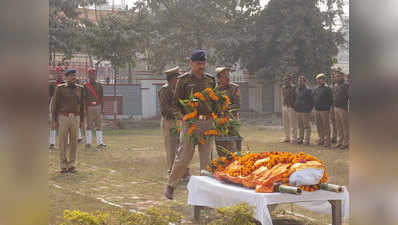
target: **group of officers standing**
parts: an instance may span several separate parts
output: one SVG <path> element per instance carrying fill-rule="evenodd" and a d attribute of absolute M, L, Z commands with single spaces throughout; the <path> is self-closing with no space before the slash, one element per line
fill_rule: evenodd
<path fill-rule="evenodd" d="M 345 149 L 349 148 L 349 126 L 348 117 L 349 95 L 349 77 L 345 75 L 340 71 L 333 71 L 331 75 L 332 87 L 327 86 L 325 74 L 319 74 L 315 76 L 318 86 L 313 90 L 307 87 L 305 76 L 298 76 L 297 81 L 297 86 L 291 83 L 293 75 L 286 75 L 284 78 L 284 83 L 282 87 L 283 107 L 283 113 L 282 113 L 285 137 L 281 142 L 289 142 L 293 144 L 300 144 L 309 145 L 311 133 L 311 121 L 314 116 L 319 138 L 316 145 Z M 299 134 L 297 138 L 297 129 Z"/>
<path fill-rule="evenodd" d="M 88 82 L 81 83 L 76 76 L 76 70 L 70 69 L 65 71 L 60 67 L 55 67 L 56 80 L 50 84 L 49 89 L 50 121 L 51 125 L 50 132 L 50 149 L 52 152 L 55 148 L 56 131 L 58 130 L 59 142 L 59 152 L 61 173 L 75 173 L 76 169 L 77 151 L 78 143 L 82 141 L 81 131 L 87 123 L 86 136 L 86 147 L 90 149 L 92 142 L 92 131 L 96 130 L 97 149 L 105 149 L 106 146 L 103 141 L 102 127 L 103 105 L 103 84 L 97 82 L 97 75 L 96 70 L 90 68 L 88 71 Z"/>
<path fill-rule="evenodd" d="M 169 199 L 173 199 L 174 188 L 182 178 L 190 179 L 189 166 L 194 155 L 195 147 L 188 134 L 189 125 L 183 119 L 185 113 L 179 99 L 188 99 L 192 93 L 199 92 L 207 88 L 216 88 L 225 92 L 231 101 L 230 109 L 233 119 L 239 119 L 240 99 L 240 86 L 229 81 L 229 68 L 225 67 L 216 68 L 217 80 L 212 76 L 205 73 L 206 63 L 206 53 L 202 50 L 194 50 L 190 58 L 190 70 L 182 75 L 177 67 L 165 71 L 167 82 L 158 92 L 161 113 L 162 117 L 161 121 L 168 171 L 168 179 L 165 192 L 165 196 Z M 344 74 L 338 71 L 333 74 L 334 85 L 331 89 L 326 83 L 324 74 L 319 74 L 315 77 L 319 86 L 313 91 L 306 86 L 305 76 L 298 76 L 297 87 L 291 83 L 292 75 L 285 76 L 282 88 L 283 104 L 283 119 L 285 138 L 281 141 L 309 145 L 311 133 L 311 113 L 315 108 L 315 119 L 319 136 L 318 144 L 327 147 L 331 147 L 331 142 L 336 141 L 336 148 L 348 148 L 348 91 L 349 85 L 344 79 Z M 55 69 L 57 80 L 50 84 L 50 112 L 51 118 L 50 149 L 54 149 L 56 128 L 59 132 L 59 141 L 61 173 L 76 172 L 76 159 L 78 142 L 82 139 L 79 131 L 87 122 L 86 137 L 86 147 L 91 147 L 92 139 L 92 130 L 96 129 L 97 145 L 99 150 L 107 146 L 103 143 L 102 127 L 103 105 L 103 85 L 96 81 L 98 75 L 94 69 L 88 69 L 88 75 L 89 81 L 79 85 L 75 70 L 68 70 L 64 72 L 61 67 Z M 217 143 L 213 135 L 204 143 L 199 143 L 198 147 L 200 162 L 200 170 L 205 170 L 211 158 L 212 153 L 217 146 L 225 143 Z M 197 129 L 193 132 L 202 133 L 214 127 L 214 121 L 208 108 L 199 103 L 198 110 L 198 120 L 194 122 Z M 171 134 L 171 128 L 176 127 L 179 120 L 181 124 L 181 130 L 178 144 L 176 136 Z M 331 139 L 329 115 L 332 119 L 333 135 Z M 237 151 L 236 146 L 225 146 L 228 150 Z M 67 157 L 67 148 L 69 144 L 69 157 Z M 300 132 L 297 139 L 297 128 Z M 335 139 L 338 133 L 338 140 Z"/>
<path fill-rule="evenodd" d="M 228 109 L 234 112 L 230 115 L 238 120 L 240 104 L 240 90 L 239 85 L 230 82 L 229 77 L 230 68 L 222 67 L 216 68 L 217 80 L 211 75 L 205 73 L 206 63 L 206 53 L 202 50 L 194 50 L 190 58 L 190 71 L 181 75 L 178 67 L 165 71 L 167 82 L 159 91 L 158 94 L 162 118 L 161 124 L 164 140 L 168 170 L 168 179 L 166 187 L 165 196 L 169 199 L 173 199 L 174 190 L 179 181 L 183 178 L 189 179 L 189 166 L 194 155 L 195 147 L 188 134 L 189 125 L 182 120 L 185 113 L 182 106 L 179 102 L 179 99 L 188 99 L 192 93 L 199 92 L 207 88 L 216 88 L 224 92 L 230 98 L 231 104 Z M 226 143 L 217 142 L 213 135 L 204 143 L 199 143 L 198 148 L 200 163 L 200 170 L 205 170 L 211 158 L 212 152 L 217 148 L 215 147 Z M 194 123 L 197 128 L 193 131 L 199 134 L 214 127 L 214 122 L 211 116 L 211 111 L 201 103 L 198 107 L 198 120 Z M 176 136 L 170 133 L 170 129 L 177 125 L 178 121 L 182 123 L 177 153 L 177 140 Z M 237 151 L 237 148 L 232 146 L 225 146 L 232 151 Z"/>
<path fill-rule="evenodd" d="M 204 50 L 195 50 L 190 57 L 190 71 L 181 75 L 178 67 L 164 71 L 168 82 L 159 90 L 158 94 L 162 118 L 161 123 L 164 139 L 168 170 L 168 179 L 165 192 L 165 196 L 169 199 L 173 199 L 174 189 L 182 177 L 189 177 L 189 166 L 194 154 L 195 147 L 187 133 L 189 125 L 183 121 L 184 111 L 178 99 L 188 99 L 191 94 L 209 88 L 216 88 L 225 92 L 231 100 L 231 106 L 234 119 L 238 119 L 240 104 L 240 92 L 239 85 L 229 82 L 229 69 L 225 67 L 216 68 L 217 80 L 211 75 L 204 73 L 206 64 L 206 58 Z M 330 88 L 325 81 L 326 74 L 319 74 L 315 77 L 318 85 L 313 91 L 306 86 L 306 78 L 298 75 L 297 86 L 292 84 L 293 75 L 286 75 L 282 86 L 283 106 L 283 120 L 285 137 L 281 142 L 290 142 L 294 144 L 310 145 L 312 113 L 314 115 L 319 136 L 318 145 L 330 147 L 332 142 L 337 143 L 334 147 L 343 149 L 348 148 L 349 139 L 348 128 L 348 116 L 349 82 L 345 80 L 343 72 L 334 71 L 332 75 L 333 84 Z M 217 143 L 213 135 L 206 143 L 199 143 L 198 148 L 200 160 L 200 170 L 204 170 L 211 159 L 212 151 L 219 145 L 224 143 Z M 211 119 L 211 113 L 208 108 L 198 105 L 198 119 L 195 123 L 197 128 L 194 132 L 201 133 L 213 127 L 215 122 Z M 170 129 L 178 124 L 179 120 L 182 125 L 178 145 L 176 136 L 171 135 Z M 232 146 L 227 146 L 228 150 L 236 151 L 237 149 Z M 330 121 L 332 121 L 333 132 L 331 137 Z M 299 134 L 297 139 L 297 129 Z M 178 148 L 176 153 L 177 144 Z"/>

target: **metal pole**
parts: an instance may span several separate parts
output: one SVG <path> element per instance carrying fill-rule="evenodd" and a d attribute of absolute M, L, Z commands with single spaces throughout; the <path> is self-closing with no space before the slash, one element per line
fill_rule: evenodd
<path fill-rule="evenodd" d="M 116 129 L 117 125 L 117 105 L 116 92 L 116 88 L 117 72 L 118 70 L 116 66 L 114 69 L 114 90 L 113 107 L 113 129 Z"/>

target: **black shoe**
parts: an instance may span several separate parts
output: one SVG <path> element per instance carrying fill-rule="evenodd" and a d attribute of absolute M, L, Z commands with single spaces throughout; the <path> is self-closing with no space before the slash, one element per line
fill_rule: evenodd
<path fill-rule="evenodd" d="M 188 169 L 187 171 L 184 175 L 182 179 L 184 181 L 188 182 L 190 179 L 191 175 Z"/>
<path fill-rule="evenodd" d="M 86 144 L 86 148 L 91 148 L 91 144 Z"/>
<path fill-rule="evenodd" d="M 76 173 L 77 171 L 75 167 L 72 167 L 68 169 L 68 172 L 72 173 Z"/>
<path fill-rule="evenodd" d="M 104 144 L 99 144 L 98 146 L 97 144 L 97 149 L 101 149 L 106 148 L 106 145 Z"/>
<path fill-rule="evenodd" d="M 81 144 L 83 140 L 84 139 L 78 139 L 78 144 Z"/>
<path fill-rule="evenodd" d="M 297 144 L 303 144 L 303 141 L 297 141 Z"/>
<path fill-rule="evenodd" d="M 61 169 L 60 173 L 63 174 L 67 173 L 68 171 L 68 170 L 64 168 L 65 169 Z"/>
<path fill-rule="evenodd" d="M 167 184 L 165 194 L 166 198 L 170 199 L 171 201 L 173 198 L 174 188 L 172 186 L 168 185 Z"/>

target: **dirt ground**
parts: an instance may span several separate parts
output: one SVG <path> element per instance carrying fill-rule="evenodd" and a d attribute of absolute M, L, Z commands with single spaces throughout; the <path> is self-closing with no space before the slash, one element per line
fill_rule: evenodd
<path fill-rule="evenodd" d="M 50 224 L 59 224 L 63 211 L 67 209 L 71 210 L 78 209 L 83 211 L 92 212 L 99 210 L 111 210 L 121 207 L 140 211 L 148 207 L 170 202 L 163 195 L 166 182 L 166 175 L 165 154 L 162 146 L 161 135 L 159 127 L 159 120 L 154 119 L 146 121 L 139 121 L 134 124 L 135 128 L 129 126 L 115 131 L 106 129 L 104 138 L 107 145 L 107 150 L 98 152 L 95 148 L 85 149 L 83 144 L 79 146 L 78 159 L 78 173 L 64 175 L 59 173 L 58 148 L 54 153 L 50 153 L 48 170 L 49 176 Z M 327 167 L 329 182 L 348 186 L 348 151 L 322 148 L 314 145 L 317 133 L 312 133 L 312 146 L 293 145 L 286 143 L 278 143 L 282 136 L 282 131 L 277 129 L 270 129 L 266 126 L 254 125 L 248 119 L 241 128 L 241 135 L 245 138 L 243 142 L 243 150 L 253 152 L 272 151 L 286 151 L 296 153 L 302 151 L 315 156 L 322 160 Z M 316 214 L 290 204 L 281 204 L 272 214 L 275 225 L 293 224 L 302 225 L 307 224 L 318 225 L 331 223 L 331 217 L 327 215 Z M 204 221 L 197 222 L 192 220 L 193 214 L 193 208 L 187 205 L 187 196 L 186 183 L 181 183 L 175 192 L 175 201 L 179 206 L 175 208 L 184 214 L 184 224 L 204 224 Z M 199 165 L 198 156 L 196 153 L 191 166 L 191 171 L 194 175 L 199 173 Z"/>

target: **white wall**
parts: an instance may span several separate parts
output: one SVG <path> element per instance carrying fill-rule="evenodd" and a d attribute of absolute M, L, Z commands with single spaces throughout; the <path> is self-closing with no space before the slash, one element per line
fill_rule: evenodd
<path fill-rule="evenodd" d="M 275 82 L 274 85 L 274 112 L 280 112 L 278 113 L 282 112 L 282 103 L 281 88 L 280 84 L 277 82 Z"/>
<path fill-rule="evenodd" d="M 262 92 L 263 84 L 253 83 L 251 84 L 249 84 L 249 109 L 260 113 L 263 111 L 262 98 Z"/>
<path fill-rule="evenodd" d="M 142 114 L 143 118 L 150 118 L 156 116 L 156 100 L 157 96 L 156 89 L 156 85 L 153 85 L 153 83 L 159 83 L 159 80 L 141 80 L 142 96 Z"/>

